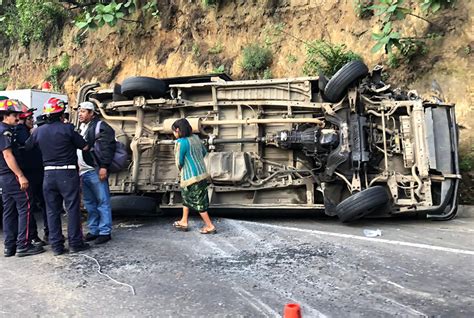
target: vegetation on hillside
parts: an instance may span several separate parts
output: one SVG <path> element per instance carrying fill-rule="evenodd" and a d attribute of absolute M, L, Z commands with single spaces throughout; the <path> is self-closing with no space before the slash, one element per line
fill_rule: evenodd
<path fill-rule="evenodd" d="M 332 44 L 326 41 L 320 40 L 305 43 L 306 49 L 306 60 L 303 69 L 303 74 L 310 76 L 316 76 L 323 73 L 326 76 L 332 76 L 345 64 L 353 60 L 362 60 L 361 56 L 346 48 L 345 44 Z"/>
<path fill-rule="evenodd" d="M 75 36 L 74 43 L 81 44 L 86 36 L 86 31 L 105 26 L 116 27 L 121 22 L 120 27 L 123 28 L 124 23 L 130 23 L 145 31 L 150 26 L 144 22 L 161 18 L 161 10 L 166 10 L 168 5 L 157 0 L 149 1 L 126 0 L 122 1 L 110 0 L 13 0 L 0 7 L 0 34 L 12 43 L 18 43 L 27 47 L 33 42 L 47 41 L 54 29 L 59 31 L 65 22 L 71 22 L 81 31 Z M 424 21 L 431 26 L 437 26 L 428 19 L 441 10 L 452 6 L 455 0 L 419 0 L 407 2 L 403 0 L 353 0 L 356 15 L 362 19 L 378 19 L 379 31 L 372 34 L 375 43 L 372 49 L 372 54 L 383 50 L 389 67 L 408 65 L 417 57 L 427 53 L 427 42 L 442 36 L 442 32 L 418 35 L 402 34 L 399 29 L 408 15 Z M 262 39 L 243 48 L 239 57 L 242 70 L 247 77 L 256 78 L 272 78 L 271 66 L 275 61 L 274 53 L 279 49 L 275 45 L 275 38 L 283 34 L 296 39 L 304 45 L 306 52 L 306 57 L 302 71 L 305 75 L 317 75 L 322 73 L 329 77 L 347 62 L 361 57 L 342 44 L 332 43 L 321 39 L 305 41 L 284 30 L 283 24 L 277 24 L 272 32 L 264 30 Z M 214 73 L 225 72 L 231 58 L 225 58 L 225 49 L 222 43 L 218 41 L 204 52 L 201 43 L 192 43 L 192 54 L 202 66 L 205 59 Z M 59 64 L 51 67 L 45 76 L 58 86 L 59 75 L 67 69 L 61 61 Z M 220 0 L 202 0 L 199 5 L 204 9 L 212 7 L 218 11 L 230 2 Z M 297 57 L 292 55 L 286 57 L 288 64 L 295 63 Z M 280 42 L 286 40 L 281 37 Z"/>
<path fill-rule="evenodd" d="M 269 68 L 272 62 L 273 58 L 273 53 L 269 48 L 264 46 L 257 43 L 252 43 L 243 49 L 242 54 L 243 56 L 241 65 L 243 70 L 252 78 L 261 77 L 265 78 L 271 77 L 269 73 Z"/>
<path fill-rule="evenodd" d="M 18 42 L 27 47 L 33 41 L 42 41 L 46 38 L 47 33 L 51 33 L 53 29 L 61 25 L 65 17 L 65 13 L 58 1 L 24 0 L 17 0 L 9 4 L 7 4 L 0 10 L 0 35 L 2 34 L 13 42 Z"/>
<path fill-rule="evenodd" d="M 427 41 L 439 38 L 442 34 L 436 33 L 427 34 L 422 36 L 410 35 L 404 35 L 395 27 L 394 22 L 405 20 L 408 15 L 424 21 L 430 25 L 435 25 L 433 22 L 422 16 L 415 14 L 413 9 L 405 6 L 405 0 L 379 0 L 378 3 L 362 9 L 356 5 L 356 10 L 373 10 L 375 15 L 380 18 L 380 33 L 373 33 L 372 36 L 376 43 L 372 49 L 372 54 L 383 49 L 388 58 L 389 67 L 397 67 L 401 64 L 409 64 L 414 57 L 420 56 L 426 54 L 427 50 Z M 453 4 L 454 0 L 420 0 L 417 4 L 421 6 L 421 10 L 427 14 L 436 12 L 442 8 Z"/>

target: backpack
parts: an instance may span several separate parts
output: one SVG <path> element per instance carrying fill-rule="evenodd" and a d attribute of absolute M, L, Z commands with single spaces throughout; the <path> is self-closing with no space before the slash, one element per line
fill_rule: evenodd
<path fill-rule="evenodd" d="M 124 144 L 116 140 L 115 143 L 116 143 L 115 152 L 111 163 L 108 170 L 112 173 L 120 171 L 124 169 L 128 166 L 128 161 L 129 157 L 128 153 Z M 95 142 L 94 145 L 94 151 L 99 158 L 101 156 L 101 152 L 100 148 L 99 143 Z M 95 141 L 97 141 L 97 137 L 99 134 L 102 121 L 98 121 L 95 130 Z"/>

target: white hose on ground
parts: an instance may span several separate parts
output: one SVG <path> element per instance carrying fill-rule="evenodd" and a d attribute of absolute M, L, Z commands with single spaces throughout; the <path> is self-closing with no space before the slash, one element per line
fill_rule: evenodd
<path fill-rule="evenodd" d="M 131 285 L 121 282 L 118 281 L 113 278 L 107 274 L 102 272 L 101 270 L 101 266 L 98 261 L 98 260 L 93 257 L 89 256 L 85 254 L 79 254 L 73 254 L 83 256 L 94 261 L 97 265 L 98 267 L 97 272 L 101 275 L 106 277 L 111 280 L 117 284 L 129 287 L 131 290 L 133 295 L 136 295 L 135 288 Z"/>

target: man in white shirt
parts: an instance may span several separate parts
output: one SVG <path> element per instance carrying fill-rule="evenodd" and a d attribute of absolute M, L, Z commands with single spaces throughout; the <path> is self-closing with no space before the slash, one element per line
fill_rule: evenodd
<path fill-rule="evenodd" d="M 79 105 L 79 120 L 81 124 L 80 131 L 92 151 L 88 152 L 78 151 L 78 161 L 82 187 L 84 204 L 88 213 L 88 224 L 89 232 L 85 237 L 85 241 L 94 241 L 95 244 L 101 244 L 105 243 L 111 239 L 112 219 L 110 200 L 110 194 L 108 180 L 108 169 L 112 161 L 115 151 L 115 131 L 105 122 L 100 121 L 95 112 L 97 107 L 91 102 L 84 102 Z"/>

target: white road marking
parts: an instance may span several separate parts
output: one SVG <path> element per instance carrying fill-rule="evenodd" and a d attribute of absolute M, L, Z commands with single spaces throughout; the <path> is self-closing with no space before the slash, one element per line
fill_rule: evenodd
<path fill-rule="evenodd" d="M 425 244 L 391 240 L 379 238 L 371 238 L 349 234 L 331 232 L 316 230 L 302 229 L 284 226 L 269 224 L 252 222 L 248 221 L 235 221 L 245 224 L 283 230 L 293 231 L 315 235 L 324 236 L 332 236 L 336 237 L 366 241 L 374 243 L 381 243 L 393 245 L 403 246 L 426 249 L 430 250 L 434 250 L 458 254 L 461 254 L 474 256 L 474 251 L 470 250 L 466 250 Z"/>
<path fill-rule="evenodd" d="M 281 315 L 266 304 L 264 303 L 254 295 L 244 289 L 240 287 L 234 287 L 233 290 L 237 293 L 243 298 L 253 307 L 260 312 L 266 316 L 264 317 L 280 317 Z"/>
<path fill-rule="evenodd" d="M 393 299 L 389 298 L 385 298 L 385 299 L 394 304 L 397 305 L 408 312 L 409 313 L 413 315 L 415 315 L 419 317 L 427 317 L 429 316 L 409 306 L 402 304 L 398 302 Z"/>
<path fill-rule="evenodd" d="M 387 281 L 389 280 L 385 281 L 387 283 L 394 286 L 400 288 L 400 289 L 404 289 L 406 288 L 398 284 L 391 281 Z"/>
<path fill-rule="evenodd" d="M 227 252 L 220 248 L 205 235 L 199 234 L 202 238 L 200 241 L 205 245 L 206 245 L 214 252 L 222 257 L 227 258 L 231 257 L 231 254 L 227 253 Z"/>

